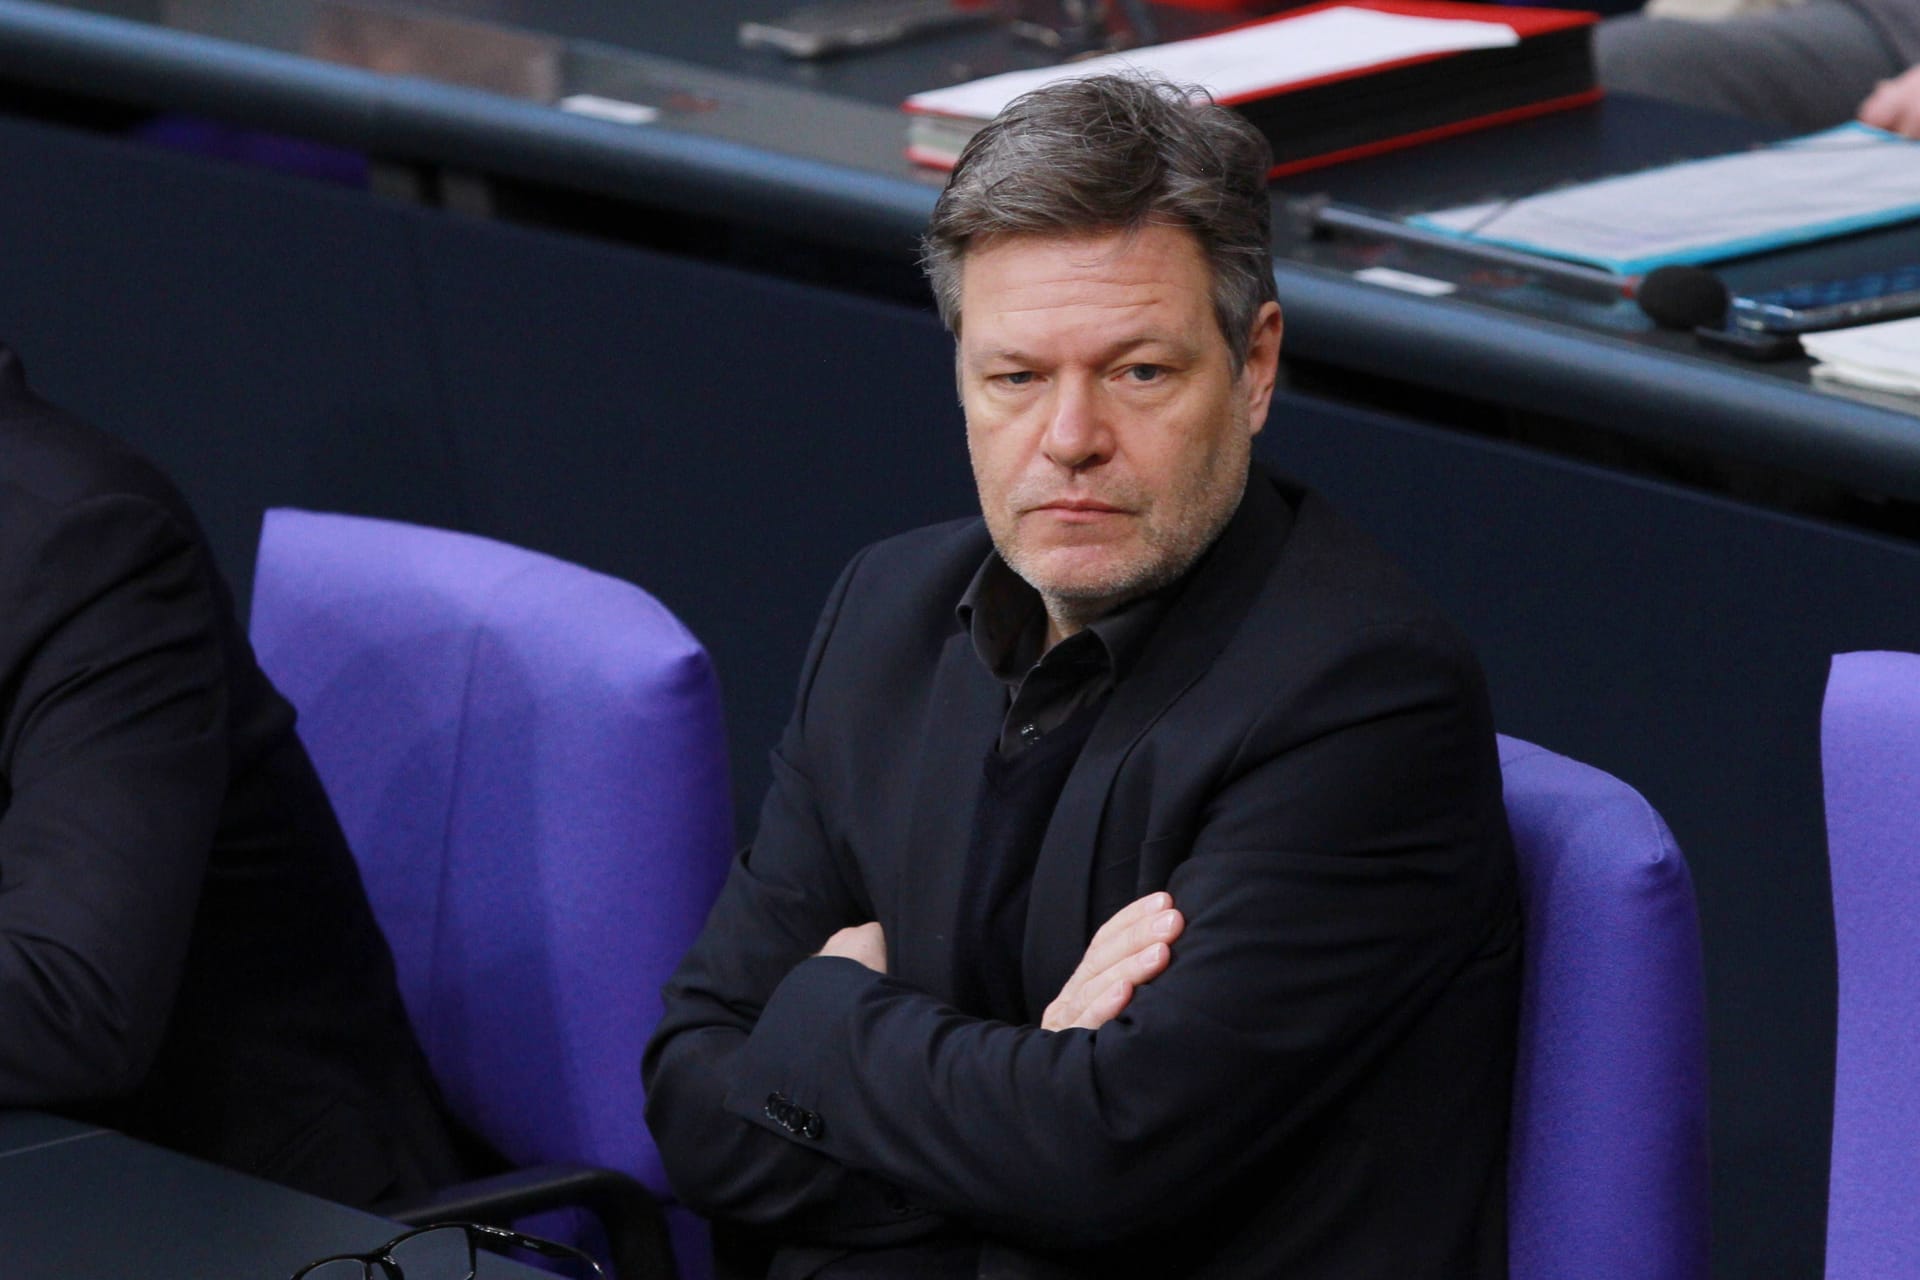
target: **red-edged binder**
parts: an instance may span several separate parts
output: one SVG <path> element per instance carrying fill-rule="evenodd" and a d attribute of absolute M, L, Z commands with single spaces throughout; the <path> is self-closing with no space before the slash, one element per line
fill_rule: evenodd
<path fill-rule="evenodd" d="M 1286 6 L 1283 0 L 1276 4 L 1273 0 L 1263 0 L 1257 3 L 1250 3 L 1246 0 L 1155 0 L 1160 4 L 1170 7 L 1207 12 L 1230 13 L 1269 13 Z"/>
<path fill-rule="evenodd" d="M 1274 150 L 1273 178 L 1596 101 L 1600 96 L 1593 69 L 1591 39 L 1595 13 L 1434 0 L 1325 0 L 1228 29 L 1233 32 L 1291 22 L 1307 15 L 1342 8 L 1426 18 L 1477 21 L 1505 25 L 1518 37 L 1514 44 L 1396 58 L 1328 74 L 1220 96 L 1218 101 L 1239 111 L 1266 134 Z M 986 119 L 944 114 L 917 104 L 918 94 L 905 105 L 910 117 L 908 156 L 919 163 L 950 169 L 965 141 Z M 1062 75 L 1087 74 L 1087 64 L 1061 68 Z"/>

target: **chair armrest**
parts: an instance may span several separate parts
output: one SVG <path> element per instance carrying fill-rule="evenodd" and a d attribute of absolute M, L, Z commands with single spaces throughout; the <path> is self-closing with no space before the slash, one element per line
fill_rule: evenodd
<path fill-rule="evenodd" d="M 444 1221 L 472 1220 L 504 1225 L 518 1218 L 559 1208 L 579 1208 L 591 1211 L 605 1229 L 614 1270 L 612 1280 L 674 1280 L 677 1274 L 663 1211 L 645 1187 L 629 1175 L 605 1168 L 556 1164 L 524 1168 L 443 1188 L 417 1199 L 374 1206 L 374 1211 L 409 1227 Z"/>

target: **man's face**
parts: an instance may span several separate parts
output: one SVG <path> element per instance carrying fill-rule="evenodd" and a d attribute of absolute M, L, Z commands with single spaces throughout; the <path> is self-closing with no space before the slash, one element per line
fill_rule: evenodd
<path fill-rule="evenodd" d="M 1123 602 L 1174 580 L 1197 558 L 1230 517 L 1242 493 L 1252 437 L 1263 426 L 1278 361 L 1279 308 L 1268 302 L 1256 320 L 1248 359 L 1238 376 L 1213 313 L 1210 270 L 1196 238 L 1183 228 L 1150 225 L 1134 233 L 1001 237 L 970 249 L 962 263 L 958 373 L 972 465 L 986 523 L 1000 553 L 1048 604 L 1050 643 Z"/>

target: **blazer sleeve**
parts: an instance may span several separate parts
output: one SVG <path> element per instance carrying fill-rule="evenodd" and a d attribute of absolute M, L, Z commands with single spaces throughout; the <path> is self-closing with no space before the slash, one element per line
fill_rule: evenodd
<path fill-rule="evenodd" d="M 816 801 L 805 754 L 805 717 L 810 691 L 851 581 L 861 565 L 857 556 L 830 594 L 804 663 L 796 711 L 772 757 L 772 780 L 754 843 L 739 854 L 703 931 L 664 990 L 665 1012 L 643 1058 L 647 1123 L 656 1140 L 671 1185 L 682 1200 L 705 1215 L 758 1226 L 778 1226 L 783 1240 L 854 1246 L 904 1243 L 938 1229 L 941 1220 L 906 1203 L 896 1186 L 860 1173 L 834 1157 L 789 1142 L 726 1111 L 722 1098 L 767 999 L 787 974 L 816 952 L 836 930 L 875 918 L 851 858 L 837 847 Z"/>
<path fill-rule="evenodd" d="M 0 588 L 9 617 L 0 640 L 0 806 L 0 1106 L 44 1105 L 120 1095 L 143 1080 L 169 1016 L 227 783 L 225 664 L 215 589 L 198 543 L 162 509 L 142 498 L 114 496 L 85 499 L 55 512 L 0 512 Z"/>
<path fill-rule="evenodd" d="M 899 1183 L 918 1202 L 1000 1237 L 1041 1248 L 1095 1248 L 1189 1216 L 1326 1111 L 1479 952 L 1511 945 L 1510 848 L 1499 806 L 1491 727 L 1476 664 L 1450 636 L 1394 626 L 1369 630 L 1315 678 L 1309 698 L 1258 713 L 1167 886 L 1188 921 L 1168 970 L 1137 993 L 1125 1014 L 1095 1031 L 1053 1032 L 968 1018 L 900 981 L 839 958 L 806 958 L 779 982 L 729 1070 L 725 1106 L 781 1143 Z M 770 1093 L 790 1099 L 818 1122 L 792 1133 L 763 1110 Z"/>

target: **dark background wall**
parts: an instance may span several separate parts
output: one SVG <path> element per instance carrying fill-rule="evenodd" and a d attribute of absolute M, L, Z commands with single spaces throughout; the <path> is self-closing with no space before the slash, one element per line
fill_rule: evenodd
<path fill-rule="evenodd" d="M 359 193 L 152 151 L 126 142 L 0 117 L 0 328 L 46 394 L 136 442 L 181 479 L 244 602 L 261 510 L 277 504 L 352 511 L 467 529 L 557 554 L 641 583 L 679 613 L 713 651 L 725 690 L 744 837 L 818 603 L 849 553 L 882 534 L 972 509 L 946 340 L 928 312 L 631 248 L 381 204 Z M 1474 637 L 1488 665 L 1502 728 L 1602 766 L 1642 788 L 1667 817 L 1692 863 L 1701 900 L 1712 1005 L 1717 1275 L 1815 1277 L 1821 1268 L 1835 980 L 1817 760 L 1818 707 L 1828 653 L 1858 647 L 1920 648 L 1920 549 L 1302 395 L 1282 393 L 1262 445 L 1265 456 L 1326 490 L 1410 564 Z"/>
<path fill-rule="evenodd" d="M 347 511 L 467 529 L 565 557 L 640 583 L 678 613 L 712 649 L 725 687 L 743 813 L 753 810 L 813 619 L 838 570 L 859 546 L 894 531 L 970 511 L 972 498 L 946 340 L 929 314 L 641 251 L 373 202 L 363 195 L 0 118 L 0 171 L 36 177 L 0 186 L 0 340 L 15 346 L 40 392 L 130 439 L 170 469 L 191 497 L 245 607 L 261 510 L 274 504 Z"/>

